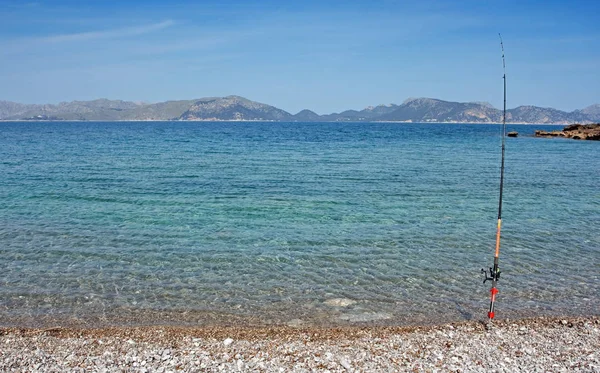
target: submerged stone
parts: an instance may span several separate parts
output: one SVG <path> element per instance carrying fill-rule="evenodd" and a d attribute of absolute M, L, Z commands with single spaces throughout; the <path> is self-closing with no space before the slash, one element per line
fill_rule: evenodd
<path fill-rule="evenodd" d="M 334 307 L 347 307 L 351 305 L 356 303 L 356 301 L 350 299 L 344 298 L 334 298 L 325 301 L 324 304 Z"/>

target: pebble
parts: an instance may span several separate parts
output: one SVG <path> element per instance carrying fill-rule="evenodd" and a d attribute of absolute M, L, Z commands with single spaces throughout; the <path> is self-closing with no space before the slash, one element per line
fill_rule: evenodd
<path fill-rule="evenodd" d="M 340 360 L 340 365 L 344 367 L 347 370 L 351 370 L 352 368 L 349 362 L 344 358 L 343 358 L 341 359 Z"/>
<path fill-rule="evenodd" d="M 274 332 L 269 329 L 245 329 L 240 333 L 225 331 L 218 333 L 206 332 L 200 339 L 197 332 L 183 328 L 170 332 L 155 328 L 96 331 L 78 331 L 76 335 L 53 336 L 26 329 L 0 329 L 0 371 L 49 371 L 74 372 L 89 371 L 102 372 L 125 371 L 148 372 L 238 371 L 283 372 L 344 372 L 351 371 L 370 372 L 405 371 L 472 372 L 563 371 L 600 372 L 600 341 L 599 316 L 585 318 L 512 320 L 508 323 L 496 322 L 488 333 L 478 322 L 407 329 L 395 328 L 300 329 L 282 327 Z M 235 338 L 235 351 L 231 348 Z M 556 327 L 560 325 L 575 327 Z"/>
<path fill-rule="evenodd" d="M 324 304 L 325 304 L 332 307 L 347 307 L 356 303 L 356 301 L 350 299 L 344 298 L 332 298 L 334 299 L 329 299 L 324 302 Z"/>

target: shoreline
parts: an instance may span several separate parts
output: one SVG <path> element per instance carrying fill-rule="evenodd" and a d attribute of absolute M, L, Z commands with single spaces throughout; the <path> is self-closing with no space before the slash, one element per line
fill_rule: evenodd
<path fill-rule="evenodd" d="M 562 371 L 579 369 L 586 372 L 599 371 L 600 364 L 600 316 L 583 317 L 540 317 L 517 320 L 498 320 L 488 329 L 483 322 L 472 321 L 431 326 L 389 327 L 296 328 L 290 327 L 172 327 L 166 326 L 102 328 L 96 329 L 60 328 L 0 328 L 0 370 L 46 371 L 50 370 L 73 371 L 187 371 L 328 371 L 332 372 L 355 371 L 405 371 L 409 370 L 468 371 L 517 371 Z"/>
<path fill-rule="evenodd" d="M 514 319 L 494 319 L 490 325 L 487 320 L 477 320 L 450 322 L 435 324 L 421 324 L 405 326 L 388 325 L 300 326 L 276 325 L 270 326 L 242 325 L 238 326 L 230 325 L 171 325 L 166 323 L 153 325 L 113 326 L 91 327 L 73 326 L 24 327 L 16 326 L 0 326 L 0 338 L 9 334 L 16 334 L 26 337 L 45 335 L 59 338 L 104 337 L 135 337 L 141 340 L 153 340 L 157 337 L 195 336 L 205 338 L 232 338 L 250 340 L 269 337 L 274 338 L 294 338 L 305 337 L 312 340 L 329 340 L 334 336 L 342 336 L 346 338 L 383 337 L 394 334 L 428 333 L 439 330 L 457 328 L 472 331 L 488 332 L 497 328 L 507 328 L 526 325 L 540 327 L 554 327 L 559 325 L 572 327 L 576 324 L 590 322 L 600 326 L 600 314 L 589 316 L 543 316 Z"/>
<path fill-rule="evenodd" d="M 316 124 L 331 123 L 342 124 L 346 123 L 351 124 L 371 124 L 384 123 L 407 124 L 447 124 L 502 125 L 502 122 L 442 122 L 444 121 L 428 122 L 398 121 L 312 121 L 308 122 L 302 121 L 286 121 L 264 120 L 177 120 L 156 120 L 152 119 L 146 120 L 23 120 L 12 120 L 0 119 L 0 122 L 11 123 L 135 123 L 139 122 L 162 123 L 198 123 L 202 122 L 213 123 L 289 123 Z M 524 125 L 531 126 L 535 125 L 544 126 L 564 126 L 574 124 L 570 122 L 556 123 L 537 123 L 529 122 L 525 123 L 519 122 L 507 122 L 506 125 Z"/>
<path fill-rule="evenodd" d="M 414 313 L 414 310 L 406 309 L 393 313 L 383 310 L 364 310 L 360 312 L 352 312 L 344 307 L 334 305 L 318 311 L 289 313 L 289 310 L 270 311 L 265 309 L 249 313 L 217 310 L 179 309 L 165 310 L 142 308 L 119 307 L 101 310 L 81 309 L 73 312 L 57 313 L 30 313 L 24 309 L 14 309 L 10 312 L 0 312 L 0 330 L 11 328 L 36 329 L 58 328 L 67 329 L 146 328 L 161 327 L 186 328 L 248 328 L 257 329 L 290 327 L 294 329 L 313 328 L 326 329 L 349 328 L 393 328 L 434 327 L 438 325 L 487 321 L 487 302 L 482 302 L 480 309 L 466 306 L 454 307 L 441 307 L 422 314 Z M 596 309 L 596 303 L 591 303 L 574 308 L 557 307 L 551 310 L 536 307 L 516 309 L 504 306 L 496 320 L 525 320 L 533 318 L 574 318 L 591 316 L 600 317 Z"/>

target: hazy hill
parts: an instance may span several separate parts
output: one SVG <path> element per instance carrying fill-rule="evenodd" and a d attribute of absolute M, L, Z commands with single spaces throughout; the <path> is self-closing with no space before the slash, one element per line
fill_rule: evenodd
<path fill-rule="evenodd" d="M 123 114 L 123 120 L 171 120 L 178 118 L 192 106 L 197 100 L 181 100 L 179 101 L 170 101 L 144 105 L 136 108 Z"/>
<path fill-rule="evenodd" d="M 316 113 L 310 110 L 306 109 L 304 109 L 293 116 L 293 120 L 295 121 L 302 122 L 308 122 L 321 121 L 322 117 Z"/>
<path fill-rule="evenodd" d="M 18 117 L 23 113 L 27 111 L 33 105 L 29 105 L 12 102 L 6 101 L 0 101 L 0 119 L 8 119 L 14 116 Z"/>
<path fill-rule="evenodd" d="M 591 121 L 584 115 L 576 111 L 569 113 L 551 108 L 544 108 L 533 106 L 521 106 L 507 111 L 507 121 L 511 122 L 528 123 L 564 123 L 562 124 L 578 122 L 576 123 Z"/>
<path fill-rule="evenodd" d="M 580 113 L 586 116 L 592 120 L 593 121 L 600 122 L 600 104 L 596 104 L 587 107 L 581 110 L 579 110 Z"/>
<path fill-rule="evenodd" d="M 502 111 L 485 102 L 453 102 L 430 98 L 411 98 L 398 105 L 394 104 L 373 106 L 360 110 L 348 110 L 338 113 L 319 115 L 312 111 L 305 109 L 294 115 L 273 106 L 249 100 L 239 96 L 228 96 L 224 97 L 212 97 L 190 100 L 170 101 L 152 104 L 115 100 L 100 99 L 91 101 L 79 101 L 65 102 L 55 105 L 22 104 L 0 100 L 0 120 L 93 120 L 106 121 L 129 120 L 238 120 L 315 122 L 348 121 L 450 122 L 497 123 L 502 121 Z M 591 123 L 600 121 L 600 103 L 572 112 L 567 112 L 551 108 L 544 108 L 533 106 L 521 106 L 507 111 L 507 121 L 517 123 L 555 123 L 559 124 L 582 123 Z"/>
<path fill-rule="evenodd" d="M 413 98 L 407 100 L 393 111 L 387 114 L 382 115 L 378 120 L 393 121 L 432 122 L 497 122 L 501 121 L 501 114 L 499 110 L 484 104 L 451 102 L 428 98 Z"/>
<path fill-rule="evenodd" d="M 269 105 L 256 102 L 237 96 L 228 96 L 221 98 L 212 98 L 199 100 L 193 104 L 177 119 L 182 120 L 255 120 L 278 121 L 292 120 L 292 115 L 287 112 Z"/>

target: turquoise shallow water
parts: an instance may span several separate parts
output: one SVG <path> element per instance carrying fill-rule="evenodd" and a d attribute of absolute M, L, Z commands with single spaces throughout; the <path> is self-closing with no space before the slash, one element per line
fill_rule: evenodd
<path fill-rule="evenodd" d="M 496 226 L 500 155 L 500 125 L 337 123 L 13 123 L 0 123 L 0 304 L 0 319 L 4 325 L 67 322 L 94 324 L 227 323 L 309 325 L 338 325 L 370 323 L 399 325 L 484 318 L 487 311 L 489 284 L 483 285 L 480 269 L 492 265 Z M 600 143 L 555 139 L 539 139 L 528 136 L 543 126 L 508 126 L 522 135 L 507 140 L 504 222 L 497 317 L 599 313 L 600 307 L 600 173 Z"/>

